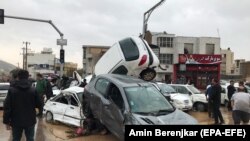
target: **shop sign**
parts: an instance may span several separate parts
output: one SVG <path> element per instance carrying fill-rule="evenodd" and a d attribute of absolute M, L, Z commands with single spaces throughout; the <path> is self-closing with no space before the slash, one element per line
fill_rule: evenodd
<path fill-rule="evenodd" d="M 182 64 L 220 64 L 222 62 L 222 58 L 221 55 L 211 55 L 195 54 L 179 54 L 179 63 Z"/>

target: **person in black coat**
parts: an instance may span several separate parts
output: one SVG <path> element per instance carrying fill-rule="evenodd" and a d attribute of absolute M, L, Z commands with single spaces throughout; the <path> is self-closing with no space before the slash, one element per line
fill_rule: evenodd
<path fill-rule="evenodd" d="M 221 92 L 222 88 L 221 88 L 220 84 L 219 84 L 217 79 L 213 79 L 212 81 L 213 85 L 211 91 L 211 98 L 213 105 L 213 109 L 215 122 L 214 124 L 224 124 L 224 120 L 221 113 L 220 109 L 221 99 Z M 219 122 L 220 119 L 220 123 Z"/>
<path fill-rule="evenodd" d="M 231 79 L 230 84 L 227 88 L 228 92 L 227 94 L 228 98 L 229 101 L 227 107 L 229 112 L 230 111 L 232 110 L 231 101 L 232 95 L 236 92 L 236 88 L 234 86 L 234 80 L 233 82 Z"/>
<path fill-rule="evenodd" d="M 34 141 L 34 127 L 36 123 L 36 113 L 35 108 L 41 106 L 41 102 L 40 101 L 37 93 L 35 89 L 31 86 L 31 82 L 28 79 L 29 75 L 28 71 L 24 70 L 19 70 L 17 75 L 17 79 L 13 85 L 9 88 L 7 96 L 4 103 L 3 122 L 6 126 L 7 131 L 8 130 L 12 129 L 12 131 L 13 141 L 19 141 L 21 138 L 24 129 L 27 141 Z"/>

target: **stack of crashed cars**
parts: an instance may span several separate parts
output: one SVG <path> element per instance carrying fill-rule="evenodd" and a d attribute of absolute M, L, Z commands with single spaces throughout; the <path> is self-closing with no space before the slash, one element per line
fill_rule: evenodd
<path fill-rule="evenodd" d="M 125 125 L 150 125 L 191 124 L 198 124 L 197 120 L 191 116 L 175 108 L 153 84 L 148 82 L 154 79 L 156 75 L 155 68 L 159 67 L 159 60 L 145 40 L 139 37 L 129 37 L 116 43 L 103 55 L 97 63 L 91 80 L 84 89 L 83 97 L 82 101 L 83 109 L 86 119 L 94 119 L 101 123 L 104 127 L 121 140 L 124 140 Z"/>

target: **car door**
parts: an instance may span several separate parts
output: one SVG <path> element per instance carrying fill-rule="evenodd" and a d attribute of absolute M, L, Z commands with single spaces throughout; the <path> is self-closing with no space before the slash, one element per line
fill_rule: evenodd
<path fill-rule="evenodd" d="M 99 78 L 96 82 L 94 88 L 90 94 L 90 107 L 92 111 L 92 114 L 102 122 L 101 115 L 102 114 L 101 111 L 103 105 L 102 103 L 102 99 L 106 96 L 106 92 L 108 88 L 109 82 L 108 80 L 103 78 Z"/>
<path fill-rule="evenodd" d="M 107 93 L 107 97 L 103 98 L 102 101 L 103 104 L 102 109 L 102 115 L 103 123 L 112 133 L 118 135 L 116 136 L 120 136 L 124 134 L 124 118 L 123 114 L 125 106 L 124 105 L 124 101 L 120 91 L 118 87 L 113 84 L 110 84 Z"/>
<path fill-rule="evenodd" d="M 60 96 L 59 96 L 54 100 L 50 102 L 50 107 L 51 111 L 53 114 L 54 120 L 63 121 L 63 117 L 69 102 L 65 96 L 61 94 Z"/>
<path fill-rule="evenodd" d="M 120 66 L 118 65 L 124 62 L 124 56 L 119 48 L 119 45 L 116 43 L 99 59 L 95 66 L 94 74 L 97 76 L 101 74 L 104 74 L 111 73 L 111 71 Z"/>
<path fill-rule="evenodd" d="M 80 107 L 81 109 L 80 103 L 76 97 L 73 93 L 69 93 L 67 94 L 68 96 L 69 104 L 67 105 L 65 113 L 63 119 L 64 122 L 72 125 L 79 126 L 80 126 L 81 117 L 80 114 Z"/>
<path fill-rule="evenodd" d="M 193 102 L 194 97 L 193 99 L 194 95 L 184 86 L 175 86 L 177 91 L 182 94 L 184 94 L 189 95 L 192 101 Z"/>

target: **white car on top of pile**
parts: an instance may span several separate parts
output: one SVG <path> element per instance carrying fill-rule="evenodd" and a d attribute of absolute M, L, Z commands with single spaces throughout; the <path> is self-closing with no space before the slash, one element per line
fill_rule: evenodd
<path fill-rule="evenodd" d="M 78 127 L 82 126 L 83 124 L 84 117 L 82 109 L 82 97 L 84 89 L 85 88 L 82 88 L 77 86 L 73 86 L 61 91 L 60 94 L 59 94 L 52 98 L 48 100 L 45 104 L 43 114 L 45 115 L 46 121 L 59 121 L 66 124 L 72 125 Z"/>
<path fill-rule="evenodd" d="M 159 60 L 150 47 L 146 41 L 140 37 L 132 36 L 119 41 L 113 45 L 111 47 L 99 60 L 95 66 L 94 73 L 97 76 L 101 74 L 119 74 L 133 76 L 138 77 L 144 80 L 149 81 L 153 80 L 155 78 L 156 74 L 155 68 L 159 66 Z"/>

